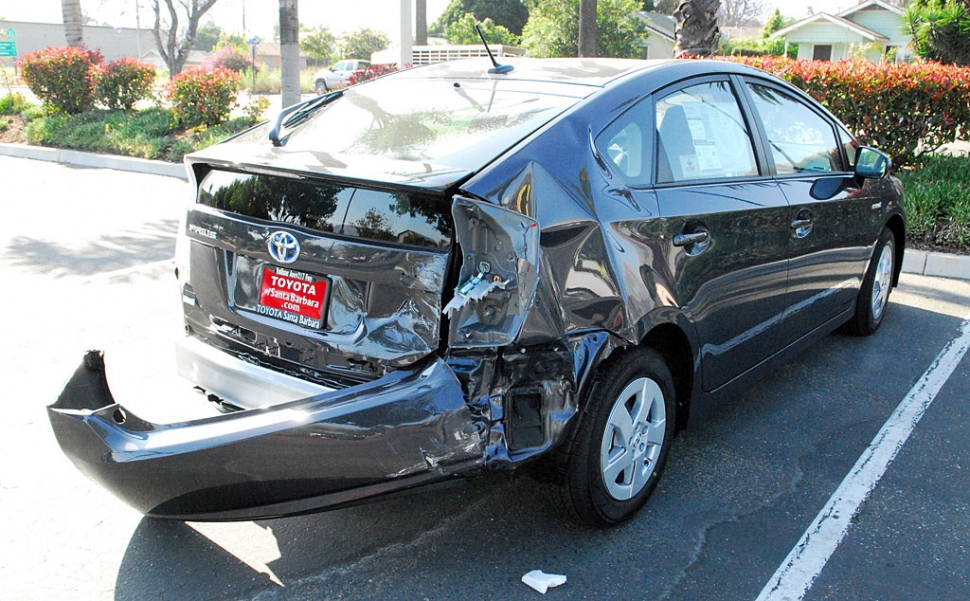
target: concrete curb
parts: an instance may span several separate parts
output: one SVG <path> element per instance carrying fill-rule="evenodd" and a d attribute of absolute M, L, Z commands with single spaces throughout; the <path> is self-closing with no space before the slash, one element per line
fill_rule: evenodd
<path fill-rule="evenodd" d="M 52 148 L 18 144 L 0 144 L 0 155 L 62 163 L 71 165 L 127 171 L 156 175 L 176 177 L 184 180 L 188 179 L 184 165 L 161 161 L 92 153 L 58 148 Z"/>
<path fill-rule="evenodd" d="M 64 149 L 41 147 L 18 144 L 0 144 L 0 155 L 64 163 L 73 165 L 120 170 L 188 179 L 184 165 L 158 161 L 83 152 Z M 914 274 L 970 280 L 970 256 L 964 256 L 907 249 L 904 255 L 902 272 Z"/>
<path fill-rule="evenodd" d="M 903 272 L 921 275 L 943 277 L 970 280 L 970 256 L 965 256 L 943 253 L 937 253 L 918 250 L 906 249 L 902 268 Z"/>

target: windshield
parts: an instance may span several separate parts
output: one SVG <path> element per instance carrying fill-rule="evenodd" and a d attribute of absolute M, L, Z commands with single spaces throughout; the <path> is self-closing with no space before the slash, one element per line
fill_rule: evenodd
<path fill-rule="evenodd" d="M 487 82 L 456 83 L 438 80 L 396 79 L 392 77 L 348 89 L 341 98 L 321 110 L 304 125 L 294 130 L 286 144 L 287 151 L 325 152 L 334 155 L 365 155 L 400 161 L 426 162 L 473 170 L 515 144 L 576 102 L 576 98 L 535 93 L 534 89 L 519 91 L 507 82 Z"/>

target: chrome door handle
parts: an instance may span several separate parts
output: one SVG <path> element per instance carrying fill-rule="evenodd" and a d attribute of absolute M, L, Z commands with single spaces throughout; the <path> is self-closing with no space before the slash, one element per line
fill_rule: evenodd
<path fill-rule="evenodd" d="M 814 221 L 813 219 L 796 219 L 791 222 L 791 228 L 797 230 L 809 227 L 813 225 Z"/>
<path fill-rule="evenodd" d="M 709 238 L 709 233 L 706 231 L 701 231 L 688 234 L 681 234 L 673 236 L 673 245 L 678 247 L 687 246 L 693 244 L 701 244 L 707 242 Z"/>

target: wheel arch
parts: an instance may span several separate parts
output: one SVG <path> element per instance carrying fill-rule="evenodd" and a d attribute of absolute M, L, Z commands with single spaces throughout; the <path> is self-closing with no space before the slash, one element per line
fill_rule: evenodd
<path fill-rule="evenodd" d="M 685 428 L 689 420 L 691 400 L 694 384 L 695 366 L 694 355 L 690 341 L 686 333 L 677 325 L 670 323 L 665 323 L 653 327 L 641 340 L 640 346 L 649 348 L 659 353 L 666 363 L 674 380 L 677 405 L 677 414 L 676 418 L 677 430 L 681 430 Z"/>
<path fill-rule="evenodd" d="M 893 235 L 895 244 L 895 261 L 892 285 L 894 286 L 898 285 L 899 278 L 901 271 L 904 257 L 905 247 L 905 222 L 901 215 L 895 214 L 886 222 L 885 227 L 891 231 Z"/>

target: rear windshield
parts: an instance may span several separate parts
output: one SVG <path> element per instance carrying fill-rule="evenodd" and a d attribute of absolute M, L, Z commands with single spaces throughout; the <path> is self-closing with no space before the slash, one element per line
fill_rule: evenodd
<path fill-rule="evenodd" d="M 436 80 L 416 80 L 390 77 L 348 89 L 343 96 L 321 110 L 310 120 L 291 134 L 286 144 L 287 151 L 325 152 L 331 154 L 367 155 L 396 160 L 427 162 L 472 171 L 524 138 L 576 102 L 576 98 L 527 91 L 515 82 L 452 82 Z"/>
<path fill-rule="evenodd" d="M 206 206 L 263 220 L 296 225 L 318 231 L 374 240 L 445 249 L 449 248 L 453 232 L 449 203 L 439 198 L 407 192 L 387 192 L 325 182 L 314 182 L 286 177 L 213 170 L 203 180 L 199 189 L 198 202 Z"/>

